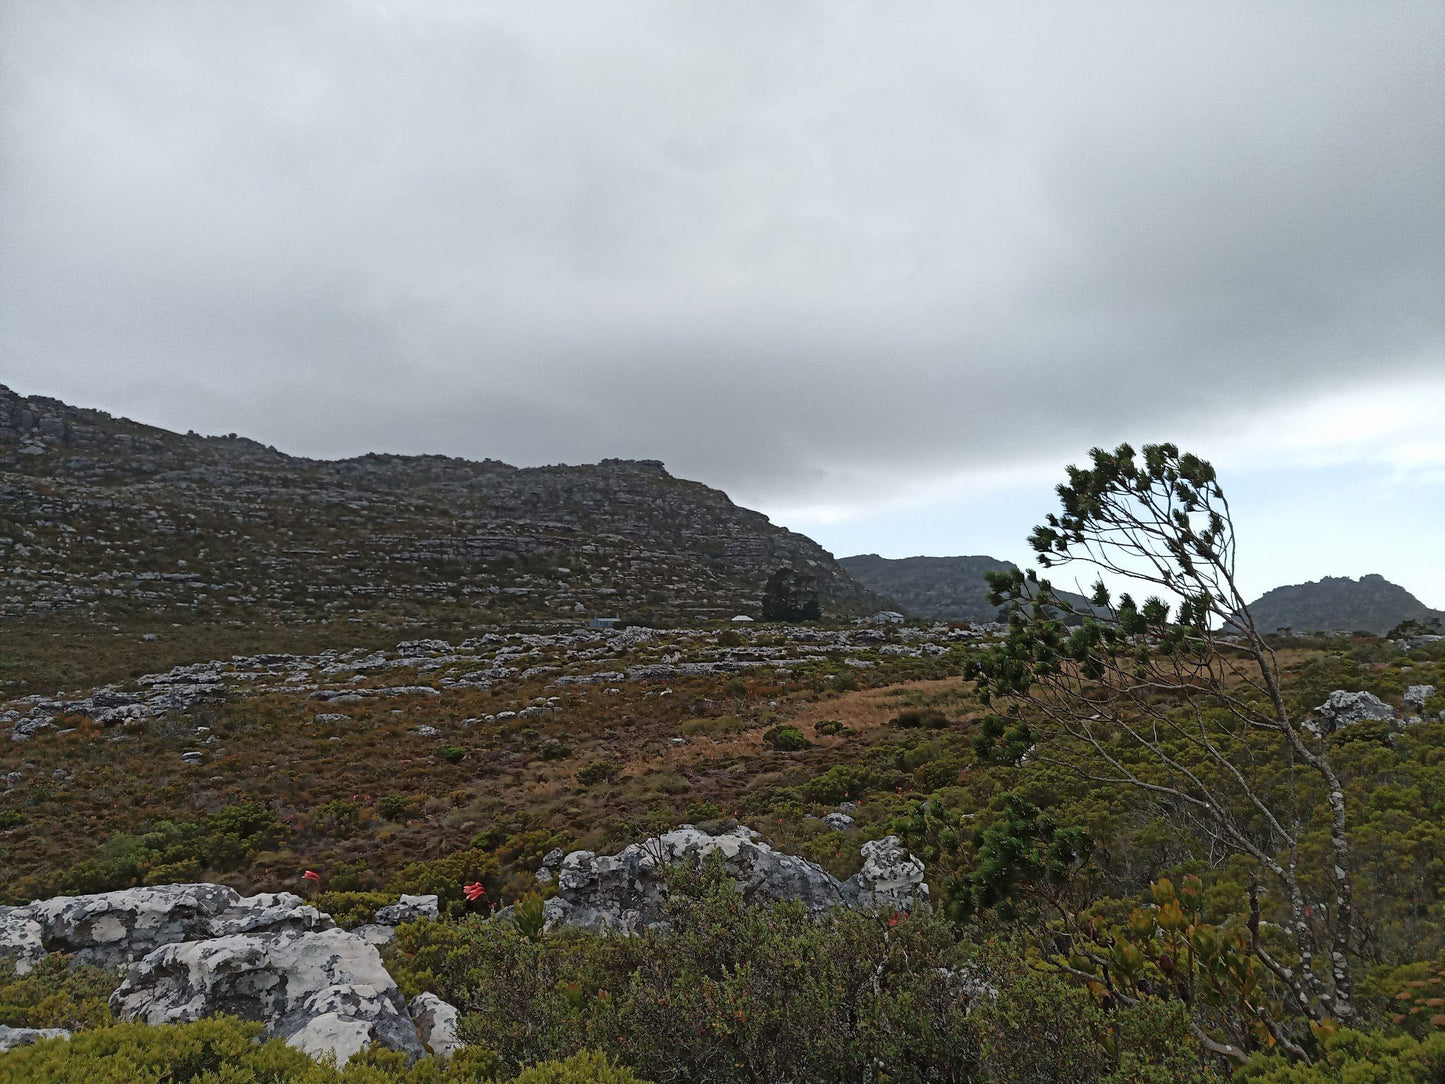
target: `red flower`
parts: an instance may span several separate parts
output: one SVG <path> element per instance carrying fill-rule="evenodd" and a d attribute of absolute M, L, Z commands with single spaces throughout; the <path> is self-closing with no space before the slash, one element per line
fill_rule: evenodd
<path fill-rule="evenodd" d="M 303 880 L 312 882 L 319 888 L 321 878 L 319 874 L 313 870 L 307 869 L 302 876 Z"/>
<path fill-rule="evenodd" d="M 474 902 L 478 900 L 481 896 L 485 895 L 485 887 L 479 882 L 473 882 L 463 886 L 463 893 L 469 901 Z"/>

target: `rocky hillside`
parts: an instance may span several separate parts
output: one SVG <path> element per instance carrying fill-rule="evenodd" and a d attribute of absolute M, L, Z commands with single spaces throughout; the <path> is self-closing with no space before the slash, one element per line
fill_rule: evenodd
<path fill-rule="evenodd" d="M 875 553 L 842 558 L 838 563 L 855 579 L 869 589 L 896 602 L 909 612 L 929 619 L 977 622 L 998 620 L 999 608 L 988 604 L 987 572 L 1008 570 L 1016 567 L 1012 563 L 986 556 L 883 558 Z M 1061 596 L 1081 608 L 1088 606 L 1084 597 L 1060 591 Z"/>
<path fill-rule="evenodd" d="M 813 540 L 778 527 L 714 489 L 670 476 L 659 461 L 606 460 L 596 465 L 529 468 L 435 456 L 368 455 L 334 462 L 297 458 L 244 438 L 183 435 L 0 387 L 0 577 L 0 619 L 14 630 L 40 627 L 76 680 L 107 675 L 76 672 L 76 654 L 95 656 L 94 637 L 112 629 L 128 641 L 185 639 L 196 651 L 131 659 L 129 669 L 253 648 L 319 647 L 331 642 L 395 642 L 398 632 L 454 633 L 492 624 L 574 624 L 599 615 L 646 622 L 705 621 L 756 612 L 768 574 L 788 564 L 816 577 L 827 613 L 846 615 L 876 604 Z M 12 658 L 0 681 L 28 684 L 34 664 Z"/>
<path fill-rule="evenodd" d="M 1367 631 L 1380 636 L 1404 621 L 1416 621 L 1428 627 L 1437 622 L 1445 626 L 1445 612 L 1431 609 L 1402 587 L 1372 573 L 1357 580 L 1346 577 L 1326 577 L 1319 581 L 1275 588 L 1250 604 L 1250 611 L 1258 628 L 1269 631 L 1289 626 L 1297 635 L 1319 631 Z"/>

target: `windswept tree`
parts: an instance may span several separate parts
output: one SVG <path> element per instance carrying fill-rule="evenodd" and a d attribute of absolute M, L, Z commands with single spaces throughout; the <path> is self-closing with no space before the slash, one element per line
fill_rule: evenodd
<path fill-rule="evenodd" d="M 1030 541 L 1044 570 L 1079 562 L 1115 581 L 1139 584 L 1149 597 L 1112 593 L 1099 578 L 1087 608 L 1072 606 L 1033 570 L 990 574 L 993 602 L 1010 606 L 1009 635 L 977 664 L 976 675 L 984 701 L 1019 722 L 1037 743 L 1028 755 L 1066 765 L 1095 782 L 1133 787 L 1191 833 L 1206 860 L 1244 864 L 1250 869 L 1248 912 L 1232 926 L 1197 936 L 1170 888 L 1156 893 L 1158 922 L 1136 921 L 1139 937 L 1166 933 L 1182 946 L 1173 956 L 1160 952 L 1162 987 L 1174 986 L 1188 1000 L 1209 982 L 1228 984 L 1238 998 L 1248 1031 L 1211 1028 L 1201 999 L 1196 1033 L 1212 1050 L 1242 1060 L 1251 1035 L 1299 1054 L 1309 1042 L 1305 1022 L 1317 1027 L 1351 1020 L 1352 881 L 1344 788 L 1330 760 L 1330 738 L 1288 710 L 1275 654 L 1255 625 L 1236 581 L 1236 543 L 1228 505 L 1211 464 L 1168 444 L 1093 450 L 1091 467 L 1068 467 L 1068 481 L 1056 487 L 1063 509 L 1033 531 Z M 1067 943 L 1079 971 L 1126 1000 L 1139 988 L 1127 981 L 1138 960 L 1127 951 L 1127 931 L 1108 952 L 1087 935 Z M 1185 962 L 1198 967 L 1198 981 L 1181 979 Z"/>

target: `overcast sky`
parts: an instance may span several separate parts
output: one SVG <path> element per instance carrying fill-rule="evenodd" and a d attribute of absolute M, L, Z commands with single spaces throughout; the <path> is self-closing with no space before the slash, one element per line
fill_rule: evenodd
<path fill-rule="evenodd" d="M 1236 505 L 1244 580 L 1252 591 L 1324 575 L 1380 572 L 1445 608 L 1445 4 L 1425 2 L 1134 4 L 417 2 L 139 3 L 0 0 L 0 383 L 182 430 L 241 432 L 295 453 L 432 452 L 529 464 L 646 456 L 718 487 L 839 553 L 1028 555 L 1023 536 L 1053 505 L 1051 485 L 1094 444 L 1173 439 L 1214 460 Z"/>

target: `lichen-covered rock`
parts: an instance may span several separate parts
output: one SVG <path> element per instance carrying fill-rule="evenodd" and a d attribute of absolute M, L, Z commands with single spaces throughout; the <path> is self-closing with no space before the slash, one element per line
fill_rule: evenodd
<path fill-rule="evenodd" d="M 438 896 L 434 894 L 424 895 L 407 895 L 403 894 L 397 903 L 379 908 L 375 914 L 375 920 L 377 924 L 393 926 L 421 919 L 434 919 L 438 917 L 439 911 Z"/>
<path fill-rule="evenodd" d="M 390 924 L 372 923 L 356 927 L 352 932 L 370 944 L 378 948 L 391 942 L 395 938 L 396 928 Z"/>
<path fill-rule="evenodd" d="M 163 945 L 244 933 L 326 929 L 335 926 L 331 918 L 306 905 L 300 897 L 289 893 L 265 893 L 245 898 L 224 884 L 196 883 L 137 888 L 90 895 L 56 897 L 21 907 L 0 909 L 0 953 L 13 952 L 18 957 L 32 962 L 50 951 L 74 953 L 78 962 L 113 968 L 125 967 Z M 39 928 L 41 952 L 34 952 L 35 927 Z"/>
<path fill-rule="evenodd" d="M 0 908 L 0 950 L 32 962 L 48 952 L 74 952 L 77 963 L 123 968 L 164 944 L 255 932 L 278 932 L 284 929 L 327 929 L 336 924 L 290 892 L 265 892 L 245 897 L 229 886 L 200 884 L 196 885 L 163 885 L 98 893 L 88 896 L 57 896 L 17 908 Z M 35 952 L 35 929 L 39 927 L 40 951 Z"/>
<path fill-rule="evenodd" d="M 908 910 L 918 901 L 927 898 L 929 889 L 924 882 L 924 864 L 905 849 L 898 838 L 892 835 L 864 843 L 861 850 L 864 861 L 863 869 L 843 884 L 844 901 L 857 906 L 872 906 Z"/>
<path fill-rule="evenodd" d="M 39 960 L 47 954 L 43 942 L 43 927 L 29 915 L 28 908 L 0 907 L 0 956 L 13 962 L 17 975 L 27 974 Z"/>
<path fill-rule="evenodd" d="M 410 1000 L 409 1009 L 421 1042 L 430 1053 L 448 1059 L 463 1045 L 458 1037 L 459 1010 L 433 993 L 423 993 Z"/>
<path fill-rule="evenodd" d="M 1403 699 L 1406 706 L 1418 714 L 1423 714 L 1425 703 L 1435 694 L 1435 686 L 1426 684 L 1408 686 L 1404 694 Z"/>
<path fill-rule="evenodd" d="M 714 835 L 688 824 L 607 857 L 588 851 L 575 851 L 565 856 L 557 876 L 558 893 L 544 905 L 548 926 L 576 926 L 598 931 L 636 932 L 666 923 L 664 908 L 667 893 L 663 867 L 697 863 L 716 855 L 747 902 L 799 901 L 810 913 L 819 914 L 839 905 L 880 906 L 907 909 L 928 896 L 921 863 L 908 854 L 894 837 L 864 845 L 865 869 L 847 882 L 840 882 L 819 866 L 801 857 L 777 852 L 745 826 Z"/>
<path fill-rule="evenodd" d="M 400 992 L 373 945 L 341 929 L 235 934 L 206 940 L 168 944 L 153 951 L 133 966 L 118 990 L 111 996 L 111 1010 L 120 1018 L 154 1024 L 190 1021 L 222 1012 L 265 1023 L 267 1034 L 279 1037 L 312 1056 L 334 1055 L 340 1064 L 374 1044 L 418 1056 L 424 1052 Z"/>
<path fill-rule="evenodd" d="M 15 1048 L 33 1044 L 43 1039 L 69 1039 L 71 1034 L 68 1030 L 59 1028 L 16 1028 L 0 1025 L 0 1053 L 5 1053 Z"/>
<path fill-rule="evenodd" d="M 1342 690 L 1334 690 L 1325 702 L 1314 709 L 1315 719 L 1306 724 L 1320 733 L 1328 735 L 1341 727 L 1364 721 L 1386 721 L 1396 719 L 1394 709 L 1369 692 L 1353 692 Z"/>

